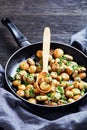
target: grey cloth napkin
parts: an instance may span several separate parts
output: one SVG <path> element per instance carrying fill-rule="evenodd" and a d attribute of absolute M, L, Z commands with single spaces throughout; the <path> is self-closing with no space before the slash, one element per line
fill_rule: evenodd
<path fill-rule="evenodd" d="M 41 110 L 42 111 L 33 111 L 31 107 L 24 103 L 24 102 L 13 95 L 8 88 L 7 83 L 6 85 L 4 74 L 4 70 L 0 64 L 0 130 L 79 130 L 84 129 L 82 130 L 87 130 L 87 99 L 84 99 L 78 106 L 71 109 L 71 110 L 67 108 L 67 112 L 66 110 L 59 112 L 60 111 L 56 111 L 52 113 L 51 111 L 47 112 L 45 110 L 45 112 Z M 78 48 L 80 44 L 81 47 L 79 49 L 85 53 L 86 55 L 87 53 L 87 52 L 85 48 L 87 47 L 87 43 L 86 39 L 87 35 L 87 28 L 81 31 L 84 32 L 85 30 L 85 33 L 77 33 L 71 37 L 71 42 L 70 44 L 75 46 Z"/>
<path fill-rule="evenodd" d="M 78 32 L 71 36 L 70 44 L 83 52 L 87 55 L 87 27 L 82 30 Z"/>

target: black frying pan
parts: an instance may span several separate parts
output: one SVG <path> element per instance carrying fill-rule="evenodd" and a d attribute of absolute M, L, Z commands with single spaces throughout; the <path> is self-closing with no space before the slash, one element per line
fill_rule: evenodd
<path fill-rule="evenodd" d="M 32 44 L 27 41 L 27 39 L 17 28 L 7 17 L 6 19 L 2 19 L 2 23 L 8 28 L 14 37 L 17 43 L 21 48 L 14 53 L 9 59 L 6 65 L 5 70 L 5 75 L 6 81 L 8 85 L 11 90 L 15 95 L 26 103 L 33 108 L 38 109 L 45 109 L 46 111 L 49 110 L 53 110 L 58 109 L 56 110 L 60 109 L 64 108 L 64 109 L 68 107 L 68 108 L 74 106 L 79 103 L 81 102 L 81 100 L 85 99 L 85 98 L 87 95 L 86 93 L 82 98 L 77 101 L 73 102 L 75 103 L 70 103 L 65 105 L 59 106 L 48 106 L 37 104 L 32 104 L 30 103 L 26 100 L 20 97 L 16 94 L 15 90 L 12 86 L 12 83 L 10 81 L 9 76 L 13 76 L 15 72 L 17 67 L 21 61 L 27 59 L 28 57 L 32 57 L 36 52 L 37 50 L 42 49 L 42 42 L 38 43 L 36 43 Z M 65 53 L 72 55 L 77 63 L 86 67 L 87 69 L 87 56 L 77 49 L 69 45 L 63 43 L 55 42 L 51 42 L 51 49 L 59 48 L 63 49 Z"/>

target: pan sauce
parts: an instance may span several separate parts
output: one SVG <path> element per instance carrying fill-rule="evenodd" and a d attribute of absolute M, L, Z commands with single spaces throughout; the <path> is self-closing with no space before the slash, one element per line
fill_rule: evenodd
<path fill-rule="evenodd" d="M 31 103 L 38 104 L 40 104 L 52 106 L 62 105 L 66 104 L 71 103 L 81 98 L 86 92 L 87 86 L 87 82 L 85 82 L 86 74 L 86 68 L 83 66 L 78 65 L 78 63 L 76 63 L 71 55 L 65 54 L 63 50 L 59 48 L 58 48 L 54 50 L 50 50 L 49 60 L 48 71 L 49 72 L 46 76 L 45 81 L 40 81 L 40 86 L 43 90 L 44 86 L 46 88 L 50 85 L 52 85 L 52 88 L 50 92 L 43 94 L 45 93 L 40 93 L 36 86 L 36 81 L 37 77 L 41 71 L 42 69 L 42 50 L 39 50 L 37 51 L 35 56 L 27 59 L 26 61 L 22 61 L 17 69 L 17 71 L 13 78 L 12 83 L 14 87 L 15 87 L 17 91 L 16 92 L 17 94 Z"/>

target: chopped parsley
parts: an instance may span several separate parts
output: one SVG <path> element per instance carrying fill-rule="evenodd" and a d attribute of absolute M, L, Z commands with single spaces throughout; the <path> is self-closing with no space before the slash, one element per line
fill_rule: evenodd
<path fill-rule="evenodd" d="M 73 65 L 72 68 L 74 70 L 76 70 L 78 67 L 78 65 Z"/>
<path fill-rule="evenodd" d="M 46 94 L 48 95 L 46 96 L 51 97 L 51 93 L 50 92 Z"/>
<path fill-rule="evenodd" d="M 60 86 L 57 87 L 57 92 L 61 93 L 59 94 L 64 94 L 64 88 Z"/>
<path fill-rule="evenodd" d="M 63 96 L 62 94 L 61 99 L 65 101 L 67 100 L 67 99 L 64 94 Z"/>
<path fill-rule="evenodd" d="M 27 81 L 24 81 L 23 83 L 26 87 L 29 83 Z"/>
<path fill-rule="evenodd" d="M 50 77 L 50 73 L 49 75 L 47 72 L 46 77 Z"/>
<path fill-rule="evenodd" d="M 16 70 L 17 73 L 18 71 L 18 73 L 23 70 L 23 68 L 22 70 L 19 66 Z"/>
<path fill-rule="evenodd" d="M 69 66 L 73 63 L 71 61 L 67 61 L 66 65 Z"/>
<path fill-rule="evenodd" d="M 32 87 L 29 91 L 31 97 L 35 96 L 34 95 L 34 89 Z"/>
<path fill-rule="evenodd" d="M 15 79 L 15 77 L 9 76 L 9 79 L 12 83 Z"/>

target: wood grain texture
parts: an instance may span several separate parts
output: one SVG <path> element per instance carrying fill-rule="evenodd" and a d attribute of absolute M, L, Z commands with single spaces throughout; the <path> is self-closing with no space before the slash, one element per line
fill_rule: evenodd
<path fill-rule="evenodd" d="M 43 31 L 45 26 L 49 26 L 51 29 L 51 40 L 53 41 L 69 43 L 70 37 L 75 33 L 87 26 L 87 0 L 20 0 L 0 0 L 0 19 L 4 17 L 7 17 L 11 19 L 17 26 L 21 31 L 28 39 L 31 43 L 42 41 L 42 37 Z M 18 49 L 18 48 L 12 36 L 8 30 L 0 23 L 0 62 L 5 68 L 5 65 L 8 59 L 12 54 L 14 52 Z"/>

